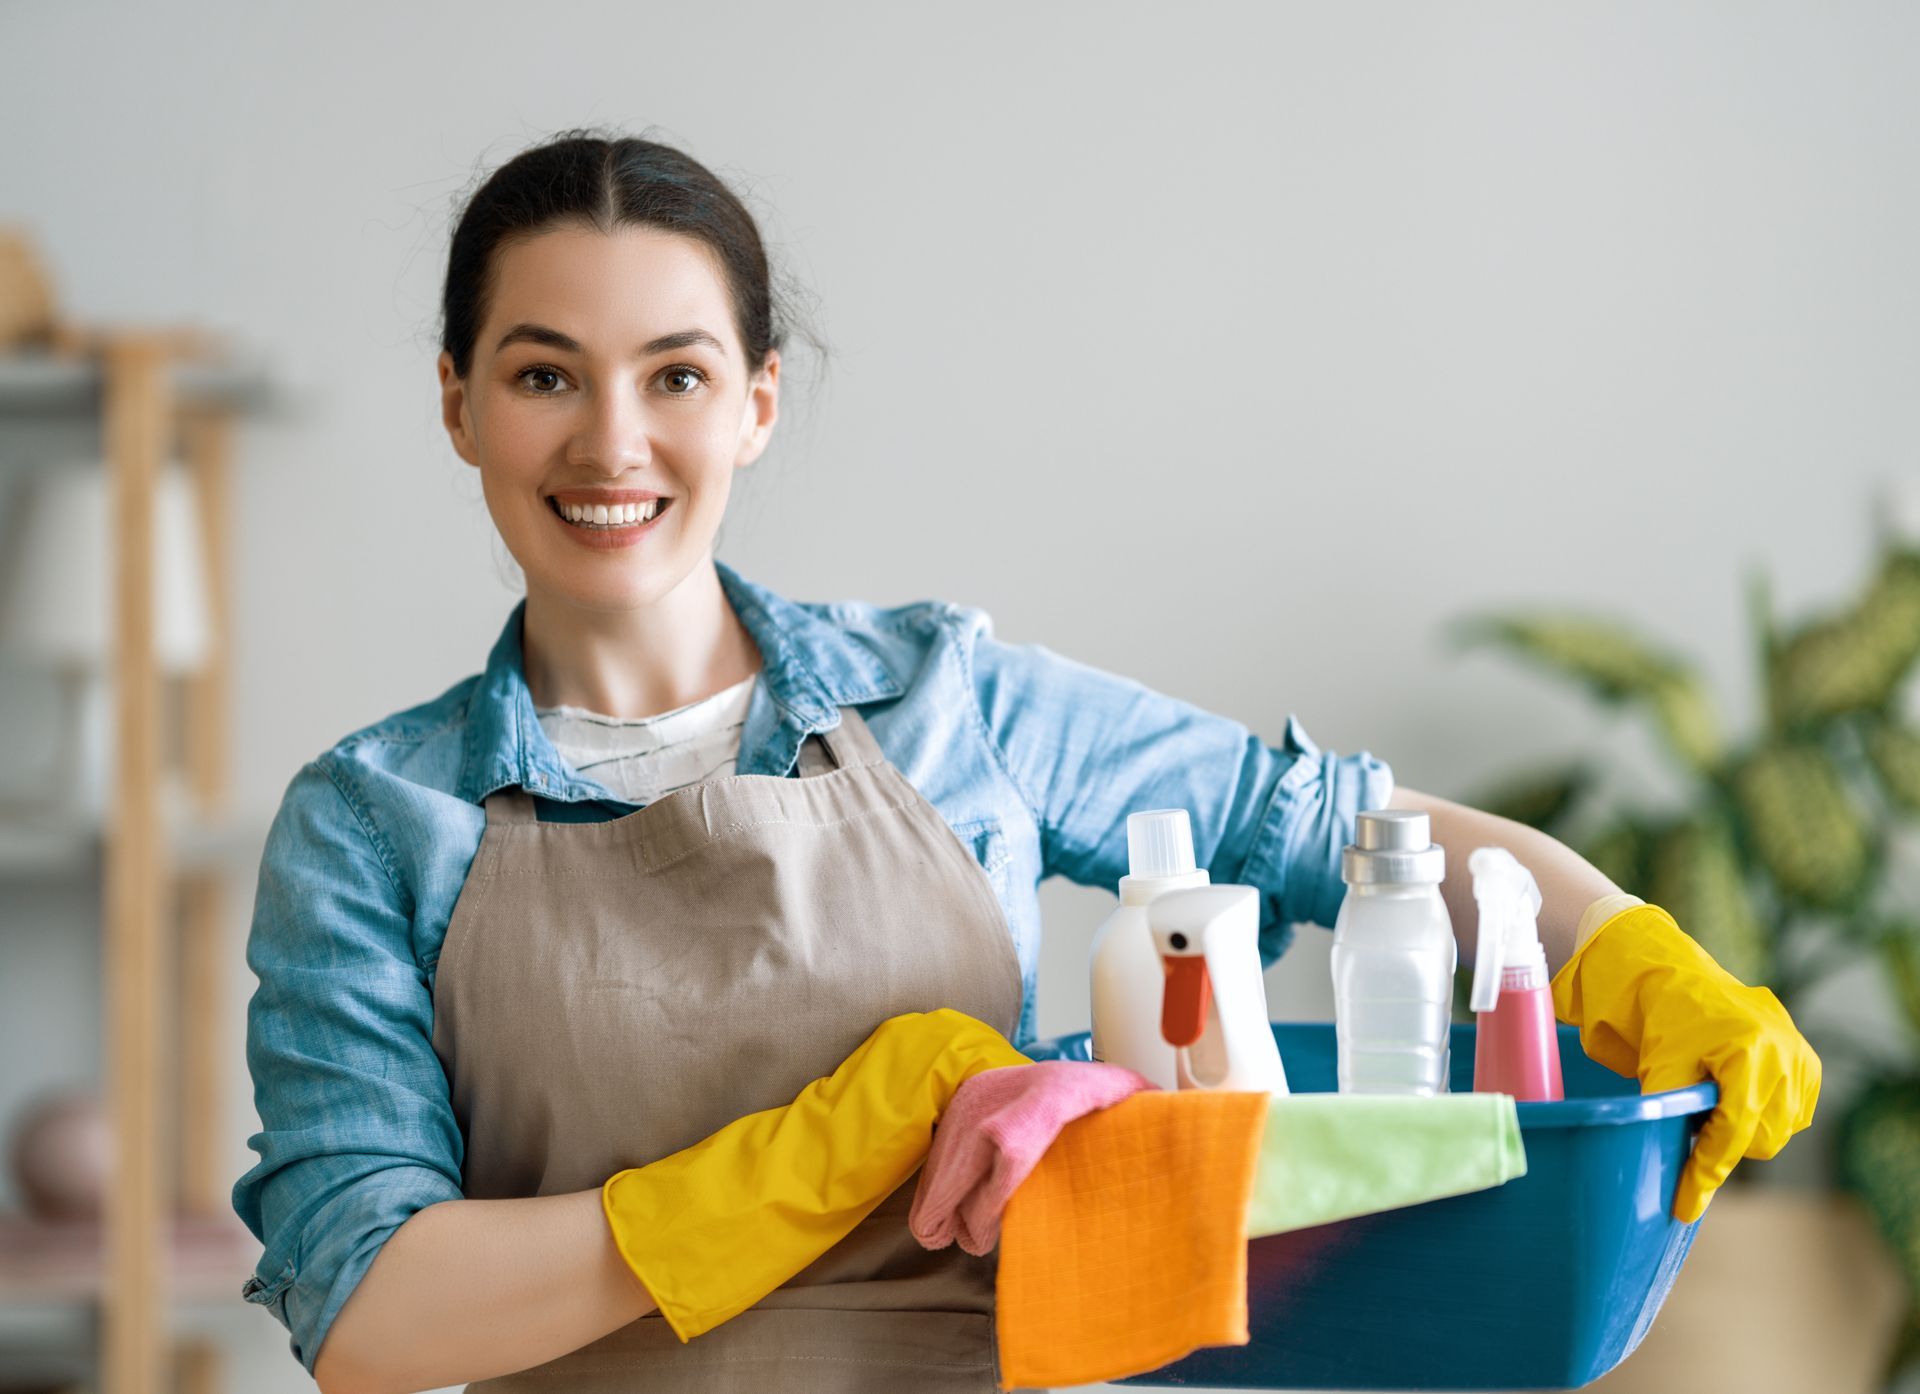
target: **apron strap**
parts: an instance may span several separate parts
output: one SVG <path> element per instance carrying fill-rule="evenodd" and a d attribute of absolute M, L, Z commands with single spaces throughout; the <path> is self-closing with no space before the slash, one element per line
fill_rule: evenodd
<path fill-rule="evenodd" d="M 506 786 L 487 796 L 484 802 L 487 824 L 492 825 L 534 824 L 538 821 L 532 797 L 522 786 Z"/>
<path fill-rule="evenodd" d="M 823 737 L 818 733 L 809 733 L 803 739 L 797 755 L 796 777 L 805 778 L 830 773 L 839 766 L 828 752 Z"/>
<path fill-rule="evenodd" d="M 884 763 L 885 757 L 867 725 L 852 706 L 840 707 L 841 719 L 839 725 L 830 730 L 810 733 L 800 746 L 797 773 L 802 777 L 837 769 Z"/>

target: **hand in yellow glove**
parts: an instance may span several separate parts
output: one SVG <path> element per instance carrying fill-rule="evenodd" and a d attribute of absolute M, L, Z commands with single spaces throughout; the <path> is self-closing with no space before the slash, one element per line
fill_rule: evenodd
<path fill-rule="evenodd" d="M 1608 916 L 1550 981 L 1558 1019 L 1577 1027 L 1587 1055 L 1623 1075 L 1639 1078 L 1644 1093 L 1686 1087 L 1710 1076 L 1719 1087 L 1719 1103 L 1699 1133 L 1676 1190 L 1673 1215 L 1684 1223 L 1696 1220 L 1739 1159 L 1768 1159 L 1811 1121 L 1821 1084 L 1821 1062 L 1770 989 L 1746 986 L 1725 971 L 1660 908 L 1629 897 L 1607 897 L 1590 908 L 1581 930 L 1597 915 Z"/>
<path fill-rule="evenodd" d="M 616 1173 L 602 1187 L 603 1209 L 620 1253 L 683 1343 L 742 1312 L 840 1241 L 924 1162 L 933 1128 L 962 1081 L 987 1068 L 1032 1063 L 990 1026 L 953 1009 L 888 1018 L 829 1076 L 810 1083 L 793 1102 L 742 1117 L 688 1148 L 645 1166 Z"/>

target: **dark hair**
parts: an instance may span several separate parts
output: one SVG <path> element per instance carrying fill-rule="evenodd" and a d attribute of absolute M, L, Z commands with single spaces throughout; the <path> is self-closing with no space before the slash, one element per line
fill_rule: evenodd
<path fill-rule="evenodd" d="M 525 150 L 492 173 L 469 198 L 453 231 L 442 301 L 442 348 L 451 355 L 455 373 L 464 378 L 495 285 L 495 251 L 561 226 L 578 225 L 609 233 L 626 226 L 650 226 L 694 238 L 709 247 L 723 267 L 748 368 L 757 371 L 769 351 L 785 344 L 789 317 L 775 299 L 766 252 L 756 222 L 739 198 L 708 168 L 676 148 L 644 139 L 575 129 Z"/>

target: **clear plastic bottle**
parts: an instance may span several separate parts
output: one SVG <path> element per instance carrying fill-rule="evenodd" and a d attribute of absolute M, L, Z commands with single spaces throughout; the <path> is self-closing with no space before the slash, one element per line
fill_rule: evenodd
<path fill-rule="evenodd" d="M 1343 849 L 1342 875 L 1349 888 L 1337 917 L 1332 957 L 1339 1090 L 1343 1092 L 1430 1095 L 1448 1092 L 1450 1021 L 1457 945 L 1440 887 L 1444 877 L 1444 849 L 1430 842 L 1430 821 L 1424 812 L 1393 809 L 1358 813 L 1354 843 Z"/>

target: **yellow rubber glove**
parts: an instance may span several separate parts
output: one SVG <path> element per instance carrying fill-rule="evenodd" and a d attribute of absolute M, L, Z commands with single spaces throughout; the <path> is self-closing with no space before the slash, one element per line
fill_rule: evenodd
<path fill-rule="evenodd" d="M 1031 1062 L 990 1026 L 953 1009 L 888 1018 L 829 1076 L 807 1085 L 792 1103 L 744 1116 L 684 1150 L 645 1166 L 616 1173 L 602 1187 L 603 1209 L 620 1253 L 683 1343 L 741 1313 L 840 1241 L 924 1162 L 934 1126 L 961 1082 L 982 1070 Z"/>
<path fill-rule="evenodd" d="M 1822 1064 L 1775 995 L 1764 987 L 1748 987 L 1726 972 L 1658 906 L 1610 896 L 1591 909 L 1608 916 L 1550 981 L 1558 1019 L 1577 1027 L 1587 1055 L 1620 1074 L 1638 1078 L 1645 1093 L 1685 1087 L 1711 1077 L 1719 1087 L 1719 1103 L 1700 1132 L 1676 1190 L 1672 1214 L 1683 1223 L 1697 1220 L 1722 1182 L 1741 1158 L 1768 1159 L 1811 1121 L 1821 1084 Z"/>

